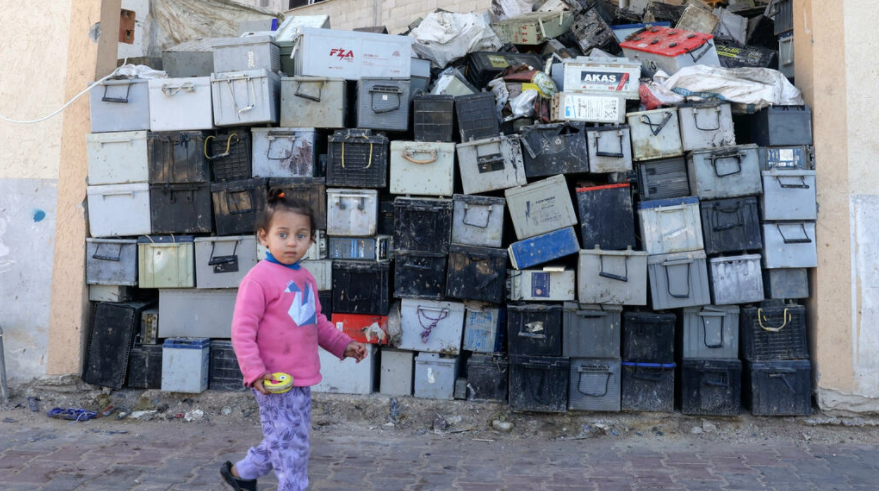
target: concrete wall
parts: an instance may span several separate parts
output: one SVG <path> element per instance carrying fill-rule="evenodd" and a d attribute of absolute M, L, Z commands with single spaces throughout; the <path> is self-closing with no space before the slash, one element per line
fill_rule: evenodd
<path fill-rule="evenodd" d="M 405 31 L 408 25 L 419 17 L 423 17 L 439 8 L 454 12 L 483 12 L 491 6 L 491 0 L 328 0 L 309 6 L 301 7 L 287 11 L 285 15 L 331 15 L 331 27 L 335 29 L 346 30 L 377 25 L 385 25 L 390 33 L 399 33 Z"/>
<path fill-rule="evenodd" d="M 810 300 L 809 309 L 817 398 L 822 409 L 833 412 L 879 412 L 879 256 L 879 228 L 875 224 L 879 206 L 879 174 L 873 164 L 878 148 L 872 129 L 879 121 L 876 108 L 879 77 L 869 60 L 879 45 L 879 37 L 869 21 L 879 14 L 879 4 L 870 0 L 850 0 L 831 4 L 814 0 L 797 0 L 794 4 L 796 83 L 813 109 L 819 214 L 817 237 L 819 265 L 812 277 L 813 296 Z"/>
<path fill-rule="evenodd" d="M 50 302 L 58 178 L 61 159 L 62 114 L 44 122 L 31 125 L 21 125 L 0 121 L 0 146 L 3 150 L 0 165 L 0 301 L 0 326 L 3 330 L 8 375 L 12 383 L 29 380 L 46 373 Z M 67 39 L 70 25 L 71 5 L 69 1 L 24 0 L 4 6 L 0 11 L 0 46 L 0 66 L 4 66 L 4 74 L 0 79 L 0 115 L 16 119 L 35 119 L 44 116 L 63 105 L 67 60 Z"/>

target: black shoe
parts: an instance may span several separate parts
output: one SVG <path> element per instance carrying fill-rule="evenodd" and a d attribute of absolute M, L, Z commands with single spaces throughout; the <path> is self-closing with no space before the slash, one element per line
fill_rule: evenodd
<path fill-rule="evenodd" d="M 233 464 L 228 461 L 221 466 L 220 473 L 225 483 L 232 487 L 233 491 L 257 491 L 257 480 L 255 479 L 247 480 L 236 477 L 232 474 L 232 470 Z"/>

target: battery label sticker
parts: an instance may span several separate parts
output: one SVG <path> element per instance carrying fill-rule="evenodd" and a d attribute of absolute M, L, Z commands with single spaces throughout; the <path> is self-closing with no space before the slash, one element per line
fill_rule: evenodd
<path fill-rule="evenodd" d="M 492 55 L 487 56 L 487 57 L 490 64 L 495 68 L 505 68 L 509 66 L 509 64 L 506 59 L 502 56 Z"/>
<path fill-rule="evenodd" d="M 547 298 L 550 296 L 550 274 L 545 272 L 536 272 L 531 274 L 531 293 L 532 297 Z"/>

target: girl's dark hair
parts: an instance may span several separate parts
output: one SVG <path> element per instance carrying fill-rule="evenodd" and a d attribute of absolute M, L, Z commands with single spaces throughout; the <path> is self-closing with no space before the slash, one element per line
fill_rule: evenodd
<path fill-rule="evenodd" d="M 255 230 L 258 233 L 260 229 L 268 231 L 270 227 L 272 219 L 276 211 L 283 210 L 288 211 L 308 217 L 312 236 L 313 238 L 316 234 L 317 230 L 313 209 L 303 200 L 287 196 L 286 192 L 280 188 L 269 188 L 266 206 L 256 219 Z"/>

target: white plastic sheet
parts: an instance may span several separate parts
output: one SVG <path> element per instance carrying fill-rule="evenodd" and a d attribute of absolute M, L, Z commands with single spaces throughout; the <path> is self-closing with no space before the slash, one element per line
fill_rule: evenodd
<path fill-rule="evenodd" d="M 168 78 L 167 72 L 157 70 L 145 65 L 139 65 L 127 64 L 119 67 L 114 71 L 114 77 L 123 77 L 131 79 L 135 78 L 146 79 L 155 79 Z"/>
<path fill-rule="evenodd" d="M 503 45 L 491 28 L 479 14 L 461 14 L 445 12 L 435 12 L 428 15 L 409 35 L 414 38 L 413 49 L 421 58 L 430 60 L 433 67 L 445 68 L 449 63 L 475 51 L 496 51 Z"/>
<path fill-rule="evenodd" d="M 654 80 L 665 88 L 683 97 L 707 99 L 714 98 L 734 103 L 752 105 L 756 110 L 773 105 L 803 105 L 802 93 L 794 86 L 777 70 L 762 68 L 727 68 L 698 65 L 683 68 L 670 77 L 665 78 L 665 74 L 660 72 L 655 75 Z"/>
<path fill-rule="evenodd" d="M 533 10 L 534 0 L 493 0 L 490 9 L 493 22 L 497 22 L 526 13 L 531 13 Z"/>

